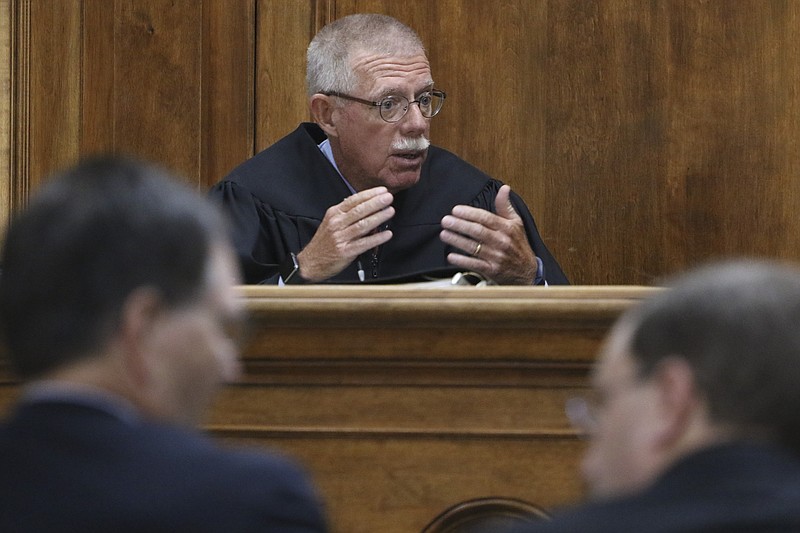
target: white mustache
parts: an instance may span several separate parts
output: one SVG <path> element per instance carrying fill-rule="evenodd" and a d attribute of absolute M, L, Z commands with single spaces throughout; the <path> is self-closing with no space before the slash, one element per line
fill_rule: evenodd
<path fill-rule="evenodd" d="M 423 135 L 418 137 L 410 138 L 412 137 L 404 137 L 397 141 L 393 142 L 391 147 L 393 151 L 399 151 L 403 152 L 412 151 L 422 151 L 427 150 L 430 145 L 430 141 Z"/>

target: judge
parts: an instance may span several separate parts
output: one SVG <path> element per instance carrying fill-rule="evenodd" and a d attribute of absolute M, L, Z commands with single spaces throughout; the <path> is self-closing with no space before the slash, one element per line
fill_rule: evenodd
<path fill-rule="evenodd" d="M 522 199 L 506 186 L 447 151 L 429 144 L 430 120 L 440 111 L 446 96 L 434 83 L 423 45 L 413 30 L 387 15 L 361 14 L 342 18 L 324 27 L 311 42 L 307 55 L 307 87 L 313 123 L 302 123 L 295 131 L 235 169 L 209 192 L 231 216 L 234 240 L 246 283 L 301 283 L 378 281 L 446 268 L 476 271 L 498 283 L 523 285 L 566 284 L 568 280 L 540 237 L 533 218 Z"/>

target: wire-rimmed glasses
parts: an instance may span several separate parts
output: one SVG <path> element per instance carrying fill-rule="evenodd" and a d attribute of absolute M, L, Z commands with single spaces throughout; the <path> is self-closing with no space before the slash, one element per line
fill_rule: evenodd
<path fill-rule="evenodd" d="M 389 95 L 376 102 L 355 97 L 339 92 L 334 91 L 320 93 L 329 96 L 333 96 L 379 108 L 380 115 L 383 120 L 390 123 L 395 123 L 401 120 L 406 114 L 412 104 L 417 104 L 423 117 L 430 118 L 438 114 L 442 107 L 447 94 L 443 91 L 435 89 L 421 93 L 416 100 L 410 101 L 405 97 L 400 95 Z"/>

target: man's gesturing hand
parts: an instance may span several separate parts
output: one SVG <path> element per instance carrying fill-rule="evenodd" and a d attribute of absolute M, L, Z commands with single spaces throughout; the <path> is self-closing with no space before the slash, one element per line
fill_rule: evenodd
<path fill-rule="evenodd" d="M 537 264 L 535 256 L 529 244 L 522 220 L 513 208 L 510 199 L 511 188 L 507 185 L 503 185 L 498 192 L 495 202 L 496 214 L 478 208 L 462 205 L 455 206 L 450 215 L 443 216 L 440 237 L 442 241 L 463 251 L 464 254 L 450 253 L 447 258 L 450 263 L 461 268 L 477 271 L 487 276 L 499 284 L 531 284 L 536 276 Z"/>
<path fill-rule="evenodd" d="M 328 209 L 319 228 L 309 243 L 297 256 L 300 270 L 298 274 L 308 281 L 315 282 L 327 279 L 339 273 L 359 255 L 390 240 L 393 233 L 388 230 L 372 233 L 394 215 L 395 211 L 391 204 L 394 196 L 384 187 L 375 187 L 355 194 Z"/>

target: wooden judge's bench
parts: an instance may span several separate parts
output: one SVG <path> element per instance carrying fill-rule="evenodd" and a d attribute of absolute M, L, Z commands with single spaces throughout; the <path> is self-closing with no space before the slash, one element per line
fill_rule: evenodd
<path fill-rule="evenodd" d="M 617 316 L 634 302 L 656 290 L 639 287 L 464 287 L 442 288 L 319 286 L 311 287 L 249 287 L 242 289 L 254 319 L 254 335 L 244 353 L 245 379 L 221 393 L 208 427 L 217 437 L 285 450 L 306 465 L 326 499 L 332 530 L 338 533 L 417 533 L 448 507 L 476 498 L 501 497 L 524 500 L 547 510 L 582 497 L 578 466 L 583 444 L 564 416 L 564 401 L 587 386 L 587 375 L 600 342 Z"/>
<path fill-rule="evenodd" d="M 424 288 L 413 286 L 341 286 L 259 287 L 239 288 L 252 315 L 252 330 L 243 355 L 245 375 L 240 382 L 221 391 L 206 428 L 217 439 L 280 450 L 299 460 L 309 471 L 326 503 L 331 529 L 336 533 L 418 533 L 439 514 L 457 504 L 481 498 L 505 498 L 527 502 L 547 511 L 583 496 L 578 469 L 583 444 L 564 416 L 564 401 L 587 387 L 590 366 L 605 334 L 622 310 L 659 289 L 639 287 L 480 287 Z M 6 370 L 0 396 L 5 411 L 16 388 Z"/>

